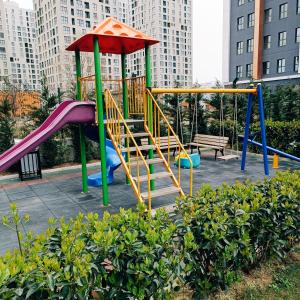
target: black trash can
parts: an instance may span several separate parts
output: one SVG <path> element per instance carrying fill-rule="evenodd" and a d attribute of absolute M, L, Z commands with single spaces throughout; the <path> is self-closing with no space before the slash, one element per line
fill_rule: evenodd
<path fill-rule="evenodd" d="M 37 149 L 29 153 L 22 158 L 19 162 L 19 177 L 21 181 L 23 181 L 27 179 L 42 178 L 42 174 L 40 156 L 39 150 L 37 147 Z"/>

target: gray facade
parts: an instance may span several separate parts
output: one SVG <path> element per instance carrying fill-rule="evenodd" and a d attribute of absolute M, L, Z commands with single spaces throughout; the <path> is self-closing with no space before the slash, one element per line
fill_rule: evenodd
<path fill-rule="evenodd" d="M 264 6 L 263 39 L 259 41 L 262 45 L 262 53 L 257 53 L 262 56 L 262 60 L 264 68 L 262 66 L 261 80 L 272 85 L 276 85 L 286 83 L 300 83 L 299 58 L 300 37 L 296 40 L 296 29 L 298 28 L 298 35 L 300 35 L 300 9 L 300 0 L 264 0 Z M 246 74 L 246 65 L 253 64 L 253 52 L 247 52 L 247 40 L 254 38 L 254 26 L 256 26 L 257 19 L 252 26 L 248 27 L 248 16 L 255 11 L 255 1 L 243 0 L 245 1 L 232 0 L 230 4 L 230 43 L 229 66 L 229 81 L 233 81 L 237 76 L 240 82 L 248 82 L 252 78 L 251 74 Z M 244 28 L 238 31 L 238 18 L 244 17 Z M 243 42 L 243 51 L 238 53 L 238 42 Z M 237 74 L 237 66 L 242 66 L 242 74 Z M 265 47 L 268 45 L 266 36 L 270 36 L 271 41 L 269 47 Z M 285 9 L 286 7 L 282 6 L 281 15 L 280 19 L 280 5 L 287 4 L 287 13 Z M 271 10 L 271 17 L 267 19 L 267 15 Z"/>

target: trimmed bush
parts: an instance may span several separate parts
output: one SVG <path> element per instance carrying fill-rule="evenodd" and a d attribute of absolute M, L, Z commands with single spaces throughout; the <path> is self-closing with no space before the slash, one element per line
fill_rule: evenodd
<path fill-rule="evenodd" d="M 228 285 L 234 281 L 239 270 L 247 271 L 263 260 L 273 256 L 283 258 L 300 236 L 300 171 L 279 173 L 273 178 L 254 184 L 247 182 L 243 184 L 238 182 L 231 186 L 224 184 L 215 190 L 207 185 L 198 191 L 194 197 L 188 197 L 177 201 L 178 209 L 183 218 L 183 228 L 193 233 L 193 237 L 197 247 L 190 255 L 192 260 L 193 270 L 186 276 L 186 282 L 190 284 L 192 288 L 200 293 L 213 288 L 225 289 Z"/>
<path fill-rule="evenodd" d="M 283 121 L 275 121 L 267 120 L 266 122 L 267 144 L 270 146 L 278 149 L 293 155 L 300 157 L 300 120 L 287 122 Z M 252 132 L 260 131 L 259 123 L 252 127 Z"/>
<path fill-rule="evenodd" d="M 33 236 L 30 232 L 22 246 L 23 257 L 17 250 L 0 257 L 0 299 L 89 299 L 93 297 L 97 299 L 170 299 L 173 292 L 183 285 L 189 285 L 195 292 L 195 298 L 200 299 L 204 292 L 216 288 L 225 288 L 236 279 L 237 273 L 241 270 L 247 271 L 263 260 L 273 256 L 282 258 L 298 240 L 300 231 L 300 171 L 278 173 L 276 177 L 254 184 L 249 182 L 236 184 L 231 186 L 225 184 L 215 190 L 208 186 L 204 186 L 193 196 L 176 200 L 178 209 L 174 217 L 160 209 L 154 217 L 145 212 L 145 208 L 140 206 L 136 212 L 121 209 L 119 214 L 113 215 L 105 213 L 101 222 L 97 214 L 91 213 L 86 216 L 79 214 L 77 218 L 67 223 L 62 219 L 59 225 L 55 227 L 54 220 L 50 220 L 52 224 L 44 234 Z"/>
<path fill-rule="evenodd" d="M 89 299 L 92 294 L 100 299 L 151 299 L 168 299 L 168 295 L 178 284 L 183 249 L 179 245 L 180 241 L 177 236 L 177 227 L 166 213 L 161 210 L 153 219 L 142 206 L 138 212 L 126 211 L 121 209 L 119 215 L 111 215 L 104 213 L 103 220 L 99 221 L 99 215 L 91 213 L 85 217 L 81 214 L 68 224 L 61 220 L 59 228 L 50 228 L 46 233 L 35 238 L 29 237 L 29 241 L 23 247 L 24 258 L 17 252 L 4 255 L 0 260 L 0 299 L 49 299 L 57 299 L 61 297 L 65 299 Z"/>
<path fill-rule="evenodd" d="M 267 144 L 272 147 L 296 156 L 300 157 L 300 120 L 287 122 L 283 121 L 276 121 L 266 120 L 265 124 L 266 128 Z M 224 124 L 224 135 L 230 137 L 230 146 L 233 144 L 231 144 L 233 129 L 233 124 L 232 120 L 226 120 Z M 213 135 L 219 135 L 219 121 L 212 121 L 209 127 L 209 133 Z M 260 127 L 259 123 L 251 125 L 251 132 L 260 132 Z M 248 145 L 252 152 L 259 153 L 261 152 L 260 148 L 254 146 Z M 239 125 L 238 131 L 242 136 L 244 133 L 244 129 Z M 239 141 L 239 147 L 241 150 L 242 141 Z M 260 138 L 258 134 L 257 141 L 260 142 Z M 236 139 L 233 141 L 236 142 Z"/>

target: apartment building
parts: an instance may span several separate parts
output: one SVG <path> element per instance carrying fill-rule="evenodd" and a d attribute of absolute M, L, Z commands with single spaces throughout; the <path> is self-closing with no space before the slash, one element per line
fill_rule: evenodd
<path fill-rule="evenodd" d="M 160 43 L 151 47 L 152 55 L 152 68 L 153 86 L 166 87 L 173 87 L 176 85 L 191 87 L 193 82 L 192 74 L 192 0 L 154 0 L 150 1 L 144 0 L 129 0 L 128 5 L 128 14 L 127 16 L 128 24 L 143 32 L 159 40 Z M 133 54 L 130 57 L 128 72 L 137 76 L 144 75 L 144 51 Z"/>
<path fill-rule="evenodd" d="M 34 9 L 36 16 L 38 35 L 37 41 L 41 75 L 44 74 L 47 78 L 49 87 L 53 91 L 58 88 L 66 91 L 71 89 L 75 78 L 75 62 L 74 53 L 65 51 L 65 48 L 78 38 L 90 30 L 101 22 L 107 17 L 112 16 L 122 21 L 125 21 L 126 9 L 126 2 L 123 0 L 92 0 L 88 1 L 74 0 L 33 0 Z M 109 78 L 120 77 L 120 57 L 113 55 L 103 55 L 101 60 L 102 72 Z M 82 53 L 82 58 L 83 74 L 88 75 L 94 73 L 93 55 L 89 53 Z"/>
<path fill-rule="evenodd" d="M 16 2 L 0 0 L 0 89 L 6 87 L 4 83 L 6 79 L 21 89 L 32 90 L 40 90 L 39 73 L 39 68 L 36 44 L 36 29 L 34 19 L 34 14 L 33 10 L 20 8 Z"/>
<path fill-rule="evenodd" d="M 155 0 L 151 1 L 143 0 L 93 0 L 89 1 L 73 0 L 33 0 L 38 32 L 38 48 L 40 67 L 41 72 L 47 76 L 49 85 L 52 90 L 59 88 L 66 90 L 70 89 L 70 83 L 74 82 L 75 72 L 74 53 L 70 53 L 64 50 L 71 42 L 85 33 L 111 15 L 119 20 L 132 26 L 162 41 L 156 46 L 152 47 L 153 84 L 157 86 L 173 86 L 177 83 L 182 86 L 192 86 L 192 0 Z M 120 57 L 113 55 L 102 55 L 101 66 L 105 78 L 120 78 Z M 144 74 L 144 53 L 142 52 L 128 56 L 128 75 L 139 76 Z M 83 54 L 83 74 L 93 74 L 93 56 L 89 54 Z"/>
<path fill-rule="evenodd" d="M 234 0 L 232 1 L 226 0 L 224 7 L 224 41 L 223 64 L 223 81 L 231 82 L 237 77 L 240 83 L 246 83 L 252 79 L 265 82 L 272 86 L 280 84 L 296 83 L 300 83 L 299 55 L 300 43 L 300 0 L 255 0 Z"/>

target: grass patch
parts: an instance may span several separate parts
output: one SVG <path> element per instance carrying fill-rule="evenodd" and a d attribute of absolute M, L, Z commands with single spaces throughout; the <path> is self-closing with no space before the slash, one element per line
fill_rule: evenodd
<path fill-rule="evenodd" d="M 280 300 L 278 299 L 293 300 L 300 299 L 300 244 L 283 261 L 274 260 L 266 263 L 260 268 L 253 270 L 250 274 L 242 276 L 240 281 L 235 283 L 228 291 L 210 295 L 207 300 L 217 299 L 222 300 Z"/>

